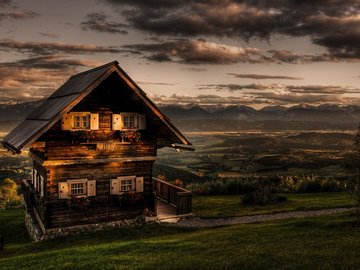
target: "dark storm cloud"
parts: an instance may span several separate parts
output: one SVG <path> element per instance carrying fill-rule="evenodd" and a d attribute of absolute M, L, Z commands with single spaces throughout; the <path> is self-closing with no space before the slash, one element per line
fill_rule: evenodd
<path fill-rule="evenodd" d="M 64 56 L 58 55 L 49 55 L 42 57 L 34 57 L 11 62 L 6 62 L 0 63 L 0 95 L 7 98 L 0 102 L 1 103 L 7 102 L 9 103 L 14 102 L 34 100 L 40 99 L 46 97 L 59 87 L 68 77 L 76 73 L 78 67 L 90 67 L 97 66 L 99 63 L 88 61 L 72 59 L 68 59 Z"/>
<path fill-rule="evenodd" d="M 94 31 L 99 32 L 113 33 L 128 34 L 128 31 L 125 30 L 126 25 L 124 24 L 111 21 L 108 20 L 108 16 L 102 13 L 95 12 L 87 15 L 87 20 L 81 23 L 81 28 L 84 30 L 90 30 Z"/>
<path fill-rule="evenodd" d="M 132 27 L 158 35 L 183 36 L 211 36 L 237 38 L 248 40 L 253 38 L 268 39 L 274 35 L 307 36 L 316 44 L 326 47 L 333 58 L 345 59 L 358 58 L 360 54 L 360 20 L 359 16 L 360 10 L 360 0 L 319 0 L 315 1 L 279 0 L 256 1 L 252 0 L 227 0 L 221 1 L 189 0 L 169 1 L 163 0 L 154 1 L 106 0 L 123 14 Z"/>
<path fill-rule="evenodd" d="M 128 49 L 130 53 L 139 54 L 143 54 L 147 59 L 160 62 L 167 61 L 171 61 L 192 64 L 232 64 L 241 62 L 246 63 L 258 63 L 263 61 L 263 57 L 259 49 L 251 48 L 233 47 L 215 43 L 208 42 L 200 39 L 196 40 L 179 39 L 166 42 L 149 44 L 136 44 L 123 46 L 124 49 Z"/>
<path fill-rule="evenodd" d="M 162 62 L 177 62 L 187 64 L 224 64 L 247 63 L 259 63 L 263 64 L 270 63 L 283 64 L 281 63 L 299 64 L 303 64 L 315 62 L 337 62 L 336 58 L 327 53 L 317 54 L 300 54 L 286 50 L 273 50 L 263 51 L 257 48 L 228 46 L 223 44 L 209 42 L 203 39 L 173 39 L 168 41 L 159 41 L 159 43 L 151 43 L 124 45 L 122 48 L 133 54 L 140 55 L 151 61 Z"/>
<path fill-rule="evenodd" d="M 304 78 L 289 76 L 270 75 L 256 74 L 242 74 L 232 73 L 228 73 L 226 74 L 237 78 L 245 78 L 259 80 L 275 79 L 286 80 L 301 80 Z"/>
<path fill-rule="evenodd" d="M 67 44 L 59 42 L 45 43 L 47 42 L 22 42 L 10 39 L 4 39 L 0 41 L 0 50 L 7 51 L 17 51 L 23 53 L 28 53 L 34 55 L 50 55 L 59 53 L 72 54 L 82 54 L 105 53 L 118 53 L 123 51 L 119 49 L 114 47 L 108 47 L 92 45 L 82 44 Z"/>
<path fill-rule="evenodd" d="M 10 6 L 12 3 L 12 1 L 10 0 L 0 0 L 0 7 Z"/>

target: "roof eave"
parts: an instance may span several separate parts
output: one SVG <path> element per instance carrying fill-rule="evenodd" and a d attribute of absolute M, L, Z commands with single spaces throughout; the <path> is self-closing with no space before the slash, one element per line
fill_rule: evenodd
<path fill-rule="evenodd" d="M 1 142 L 1 143 L 5 149 L 6 148 L 8 150 L 9 150 L 15 154 L 20 154 L 21 152 L 21 150 L 14 147 L 10 144 L 5 141 Z"/>

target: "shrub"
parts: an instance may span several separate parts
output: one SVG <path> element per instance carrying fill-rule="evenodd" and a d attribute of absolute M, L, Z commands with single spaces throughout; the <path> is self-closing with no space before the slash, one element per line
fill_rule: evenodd
<path fill-rule="evenodd" d="M 218 180 L 213 180 L 201 183 L 195 182 L 186 185 L 186 188 L 191 191 L 195 194 L 200 195 L 224 195 L 239 194 L 243 194 L 253 189 L 258 179 L 252 178 L 228 178 L 230 179 Z"/>
<path fill-rule="evenodd" d="M 341 181 L 340 179 L 336 179 L 332 177 L 325 177 L 310 175 L 311 176 L 306 176 L 287 176 L 281 177 L 280 185 L 279 188 L 284 192 L 329 192 L 345 190 L 345 181 Z"/>
<path fill-rule="evenodd" d="M 16 183 L 12 180 L 8 178 L 6 178 L 0 187 L 0 208 L 10 209 L 11 208 L 19 208 L 23 206 L 23 202 L 22 198 L 18 193 L 18 187 Z"/>
<path fill-rule="evenodd" d="M 285 201 L 288 199 L 284 196 L 280 196 L 276 194 L 275 193 L 275 189 L 276 183 L 270 179 L 259 179 L 259 180 L 253 190 L 252 190 L 245 194 L 242 200 L 243 205 L 244 204 L 259 204 L 263 205 L 279 203 L 280 202 Z"/>

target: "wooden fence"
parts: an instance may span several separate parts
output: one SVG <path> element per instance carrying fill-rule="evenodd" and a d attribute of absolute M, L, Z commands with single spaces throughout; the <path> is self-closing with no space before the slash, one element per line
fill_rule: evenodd
<path fill-rule="evenodd" d="M 172 184 L 162 180 L 153 177 L 154 188 L 157 197 L 165 201 L 169 204 L 175 207 L 177 215 L 188 214 L 192 212 L 192 192 L 180 187 Z"/>

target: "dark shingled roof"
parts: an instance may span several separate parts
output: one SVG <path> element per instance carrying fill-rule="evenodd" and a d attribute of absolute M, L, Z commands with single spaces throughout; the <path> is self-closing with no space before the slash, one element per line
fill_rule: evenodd
<path fill-rule="evenodd" d="M 117 60 L 99 67 L 74 75 L 66 82 L 35 110 L 21 123 L 5 137 L 2 143 L 4 146 L 14 152 L 19 153 L 23 147 L 26 147 L 35 141 L 54 124 L 61 119 L 62 115 L 68 112 L 103 81 L 116 71 L 119 76 L 139 97 L 146 107 L 152 111 L 154 115 L 161 120 L 170 135 L 169 147 L 173 143 L 179 143 L 183 145 L 192 145 L 177 129 L 169 120 L 146 95 L 140 88 L 119 66 Z"/>

